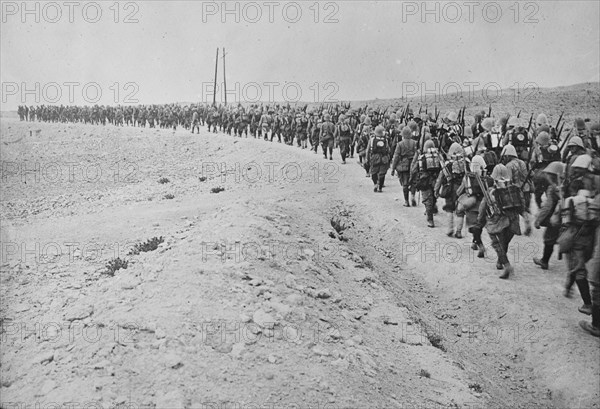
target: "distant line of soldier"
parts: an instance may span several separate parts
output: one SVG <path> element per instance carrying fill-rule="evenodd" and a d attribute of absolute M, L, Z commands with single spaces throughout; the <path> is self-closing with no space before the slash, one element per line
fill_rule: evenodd
<path fill-rule="evenodd" d="M 497 257 L 497 268 L 503 271 L 499 278 L 507 279 L 515 272 L 507 257 L 512 236 L 521 234 L 520 217 L 524 220 L 525 234 L 530 235 L 532 222 L 535 228 L 545 227 L 543 256 L 533 261 L 546 271 L 555 246 L 559 244 L 559 256 L 567 254 L 567 276 L 564 295 L 570 298 L 572 286 L 577 284 L 583 303 L 578 311 L 592 316 L 592 322 L 580 321 L 581 327 L 594 336 L 600 335 L 600 124 L 577 117 L 572 127 L 564 131 L 563 112 L 554 126 L 543 113 L 522 121 L 520 114 L 492 117 L 492 109 L 475 113 L 473 124 L 467 124 L 465 118 L 466 106 L 441 117 L 436 107 L 433 113 L 421 110 L 416 113 L 407 105 L 398 109 L 365 107 L 353 108 L 348 104 L 294 107 L 278 105 L 224 106 L 166 104 L 118 107 L 94 106 L 55 106 L 19 107 L 18 111 L 21 121 L 72 122 L 91 124 L 169 128 L 183 127 L 193 133 L 206 125 L 210 133 L 220 131 L 238 137 L 248 137 L 281 142 L 317 152 L 321 148 L 324 159 L 333 160 L 333 149 L 339 148 L 342 163 L 356 154 L 366 173 L 372 179 L 374 192 L 383 192 L 386 175 L 391 166 L 393 176 L 397 173 L 404 196 L 404 207 L 417 207 L 417 191 L 425 208 L 427 225 L 433 229 L 438 199 L 444 199 L 443 209 L 447 215 L 447 236 L 461 239 L 464 226 L 472 235 L 472 247 L 482 259 L 486 252 L 481 237 L 483 229 L 487 230 Z M 539 210 L 533 218 L 531 207 L 532 194 Z"/>

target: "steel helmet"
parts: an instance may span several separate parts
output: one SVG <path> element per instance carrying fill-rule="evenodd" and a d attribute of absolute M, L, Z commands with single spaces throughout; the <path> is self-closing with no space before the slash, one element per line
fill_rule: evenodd
<path fill-rule="evenodd" d="M 508 144 L 503 148 L 500 156 L 508 156 L 517 157 L 516 149 L 515 148 L 512 144 Z"/>
<path fill-rule="evenodd" d="M 587 129 L 586 128 L 584 119 L 580 117 L 578 117 L 577 119 L 576 117 L 574 124 L 576 128 L 578 131 L 583 130 Z"/>
<path fill-rule="evenodd" d="M 458 118 L 456 112 L 452 111 L 447 114 L 447 119 L 452 122 L 456 122 Z"/>
<path fill-rule="evenodd" d="M 476 172 L 482 174 L 485 169 L 486 169 L 487 165 L 483 157 L 479 155 L 477 155 L 472 158 L 471 163 L 471 168 L 472 172 Z"/>
<path fill-rule="evenodd" d="M 508 119 L 507 126 L 510 127 L 515 127 L 519 126 L 519 120 L 516 116 L 512 116 Z"/>
<path fill-rule="evenodd" d="M 435 148 L 435 146 L 434 142 L 430 139 L 431 140 L 427 140 L 424 144 L 423 149 L 426 150 L 433 148 Z"/>
<path fill-rule="evenodd" d="M 495 124 L 495 121 L 491 118 L 485 118 L 482 122 L 482 126 L 487 132 L 491 131 Z"/>
<path fill-rule="evenodd" d="M 545 114 L 541 113 L 542 114 L 539 114 L 536 120 L 537 125 L 540 126 L 546 125 L 549 123 Z"/>
<path fill-rule="evenodd" d="M 397 115 L 393 113 L 390 116 L 390 121 L 396 121 L 397 119 Z"/>
<path fill-rule="evenodd" d="M 492 172 L 491 177 L 495 180 L 510 180 L 512 176 L 510 170 L 505 166 L 502 164 L 497 164 L 494 168 Z"/>
<path fill-rule="evenodd" d="M 453 142 L 448 151 L 448 155 L 450 158 L 454 158 L 458 155 L 464 155 L 464 150 L 460 144 L 456 142 Z"/>
<path fill-rule="evenodd" d="M 385 131 L 385 128 L 382 126 L 380 125 L 376 127 L 374 133 L 378 136 L 383 136 Z"/>
<path fill-rule="evenodd" d="M 331 119 L 331 115 L 327 113 L 327 114 L 324 115 L 324 120 L 326 121 L 330 121 Z"/>
<path fill-rule="evenodd" d="M 405 126 L 402 130 L 401 132 L 402 138 L 406 139 L 407 138 L 411 138 L 412 134 L 412 133 L 411 129 L 407 126 Z"/>
<path fill-rule="evenodd" d="M 537 143 L 541 146 L 545 147 L 549 145 L 551 141 L 550 136 L 547 132 L 541 132 L 536 138 L 536 143 Z"/>
<path fill-rule="evenodd" d="M 576 146 L 583 148 L 585 148 L 585 147 L 581 138 L 582 137 L 577 136 L 573 136 L 569 141 L 567 145 L 567 147 Z"/>
<path fill-rule="evenodd" d="M 585 154 L 577 157 L 574 162 L 573 161 L 572 167 L 576 168 L 589 169 L 591 164 L 592 164 L 592 158 L 589 154 Z"/>
<path fill-rule="evenodd" d="M 364 121 L 364 124 L 367 125 L 371 125 L 371 118 L 367 116 Z"/>
<path fill-rule="evenodd" d="M 564 174 L 566 166 L 565 164 L 559 161 L 556 161 L 549 164 L 544 168 L 542 172 L 548 173 L 550 174 L 554 174 L 560 177 Z"/>
<path fill-rule="evenodd" d="M 424 122 L 425 122 L 429 120 L 429 115 L 426 113 L 422 113 L 420 117 L 420 119 Z"/>
<path fill-rule="evenodd" d="M 408 122 L 408 127 L 413 131 L 417 131 L 418 129 L 418 124 L 414 121 L 412 120 Z"/>
<path fill-rule="evenodd" d="M 591 133 L 599 133 L 600 131 L 600 122 L 595 122 L 597 123 L 592 124 L 590 128 Z"/>
<path fill-rule="evenodd" d="M 346 119 L 345 115 L 341 114 L 338 118 L 339 122 L 341 122 L 345 120 Z"/>

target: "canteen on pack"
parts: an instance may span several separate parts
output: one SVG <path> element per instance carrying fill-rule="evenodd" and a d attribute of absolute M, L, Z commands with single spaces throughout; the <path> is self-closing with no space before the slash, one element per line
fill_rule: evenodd
<path fill-rule="evenodd" d="M 503 211 L 514 211 L 520 214 L 524 209 L 524 199 L 523 194 L 521 190 L 517 185 L 512 184 L 501 188 L 496 188 L 494 191 L 494 196 L 498 205 L 499 209 Z"/>
<path fill-rule="evenodd" d="M 439 170 L 441 169 L 441 165 L 438 152 L 436 148 L 428 148 L 418 159 L 418 163 L 420 171 L 428 171 Z"/>
<path fill-rule="evenodd" d="M 579 190 L 576 196 L 573 196 L 566 199 L 561 212 L 562 220 L 562 225 L 580 225 L 600 222 L 600 195 L 593 196 L 591 192 L 587 190 Z"/>

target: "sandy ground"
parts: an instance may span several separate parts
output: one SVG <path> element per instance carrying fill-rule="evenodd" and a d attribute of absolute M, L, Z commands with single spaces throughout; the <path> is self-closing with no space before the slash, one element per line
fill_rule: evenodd
<path fill-rule="evenodd" d="M 8 409 L 17 402 L 31 407 L 70 402 L 97 407 L 133 405 L 161 408 L 283 407 L 296 408 L 433 408 L 444 407 L 599 408 L 600 360 L 598 340 L 579 330 L 579 294 L 568 300 L 561 295 L 566 263 L 553 257 L 549 271 L 539 270 L 530 260 L 541 252 L 541 231 L 516 239 L 510 256 L 517 272 L 509 281 L 498 280 L 493 253 L 482 261 L 469 249 L 470 238 L 458 240 L 445 237 L 445 216 L 436 216 L 436 229 L 427 229 L 422 208 L 403 208 L 398 181 L 388 175 L 383 194 L 376 194 L 355 159 L 343 166 L 336 151 L 333 162 L 305 150 L 276 143 L 213 134 L 163 130 L 63 124 L 31 124 L 3 119 L 1 126 L 2 193 L 1 336 L 1 406 Z M 130 256 L 132 246 L 161 235 L 165 240 L 156 250 Z M 128 268 L 107 276 L 105 264 L 116 257 L 128 260 Z M 331 228 L 331 218 L 338 218 L 348 226 L 341 237 Z"/>

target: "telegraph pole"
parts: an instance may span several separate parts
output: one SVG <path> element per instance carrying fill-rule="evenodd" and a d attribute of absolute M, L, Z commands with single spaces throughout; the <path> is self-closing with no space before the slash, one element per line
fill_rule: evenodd
<path fill-rule="evenodd" d="M 219 53 L 219 49 L 217 46 L 216 55 L 215 74 L 214 82 L 214 86 L 213 91 L 214 89 L 213 96 L 213 106 L 216 106 L 216 93 L 217 81 L 218 63 Z"/>
<path fill-rule="evenodd" d="M 224 86 L 224 99 L 225 107 L 227 104 L 227 97 L 226 78 L 225 54 L 225 49 L 223 46 L 223 64 Z"/>

